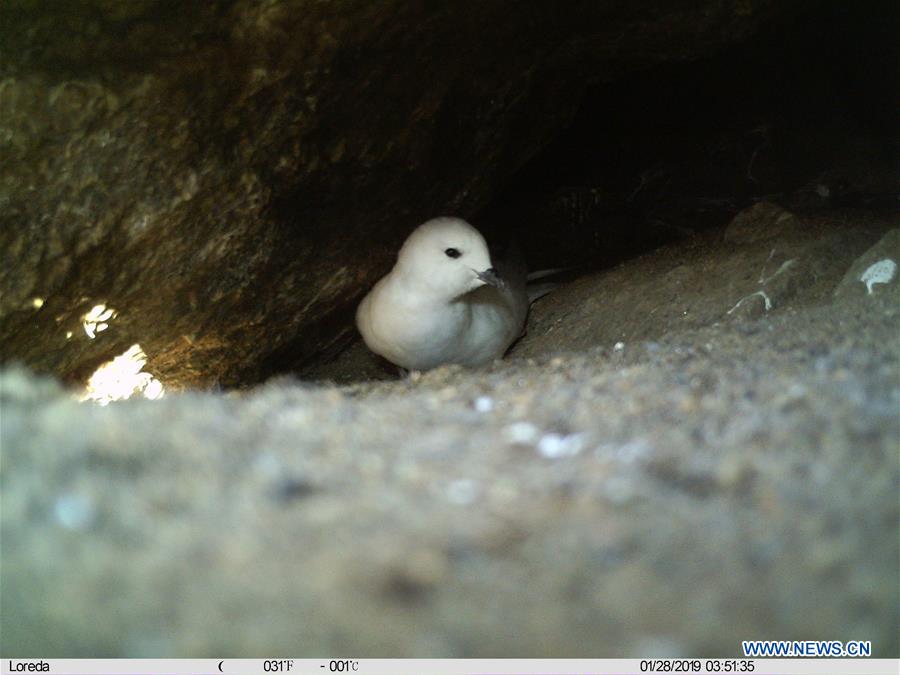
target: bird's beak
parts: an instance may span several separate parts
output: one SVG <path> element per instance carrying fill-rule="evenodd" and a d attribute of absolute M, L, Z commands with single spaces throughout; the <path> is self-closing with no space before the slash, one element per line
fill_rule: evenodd
<path fill-rule="evenodd" d="M 495 268 L 490 268 L 481 272 L 476 272 L 476 277 L 485 283 L 498 288 L 503 288 L 504 284 L 502 279 Z"/>

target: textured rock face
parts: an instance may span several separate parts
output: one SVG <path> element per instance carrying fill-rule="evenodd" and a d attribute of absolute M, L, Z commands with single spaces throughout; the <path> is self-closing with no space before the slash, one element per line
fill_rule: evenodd
<path fill-rule="evenodd" d="M 277 372 L 283 358 L 295 362 L 326 349 L 345 327 L 336 320 L 388 263 L 397 240 L 424 218 L 441 211 L 467 216 L 484 203 L 496 186 L 567 123 L 587 80 L 610 80 L 657 62 L 688 59 L 749 35 L 769 16 L 791 5 L 767 0 L 684 3 L 651 1 L 567 3 L 564 12 L 551 3 L 316 3 L 283 1 L 187 2 L 87 0 L 52 4 L 16 0 L 4 3 L 0 39 L 0 360 L 20 360 L 37 370 L 81 381 L 99 364 L 139 342 L 150 357 L 150 368 L 170 385 L 237 384 Z M 82 317 L 97 305 L 116 311 L 92 340 L 86 335 Z"/>

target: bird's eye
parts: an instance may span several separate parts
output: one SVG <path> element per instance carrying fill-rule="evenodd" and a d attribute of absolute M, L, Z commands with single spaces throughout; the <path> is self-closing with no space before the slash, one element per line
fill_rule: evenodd
<path fill-rule="evenodd" d="M 454 248 L 447 248 L 444 252 L 447 257 L 454 258 L 459 258 L 462 254 L 458 249 Z"/>

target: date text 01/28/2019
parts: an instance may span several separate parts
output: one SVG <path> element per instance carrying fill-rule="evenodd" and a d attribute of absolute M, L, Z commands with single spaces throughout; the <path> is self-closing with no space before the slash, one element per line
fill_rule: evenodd
<path fill-rule="evenodd" d="M 652 659 L 650 660 L 641 660 L 640 665 L 641 672 L 656 673 L 697 673 L 701 672 L 714 673 L 753 673 L 755 669 L 754 661 L 747 659 L 736 660 L 722 659 Z"/>

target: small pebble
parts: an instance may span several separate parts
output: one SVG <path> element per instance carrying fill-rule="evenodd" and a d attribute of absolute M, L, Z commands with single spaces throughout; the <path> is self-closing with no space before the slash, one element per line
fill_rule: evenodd
<path fill-rule="evenodd" d="M 550 433 L 543 436 L 538 443 L 538 451 L 543 457 L 554 459 L 558 458 L 575 456 L 582 450 L 584 443 L 583 434 L 578 434 L 562 435 L 554 433 Z"/>
<path fill-rule="evenodd" d="M 513 444 L 525 445 L 534 443 L 539 435 L 538 429 L 532 424 L 528 422 L 516 422 L 506 427 L 503 433 L 505 438 L 508 443 Z"/>
<path fill-rule="evenodd" d="M 58 497 L 54 506 L 54 515 L 57 522 L 65 529 L 76 531 L 84 530 L 93 522 L 95 514 L 94 508 L 90 500 L 80 495 L 69 494 Z"/>
<path fill-rule="evenodd" d="M 475 400 L 474 405 L 476 411 L 483 413 L 491 412 L 494 408 L 494 402 L 492 398 L 488 396 L 480 396 Z"/>
<path fill-rule="evenodd" d="M 614 351 L 623 351 L 625 347 L 625 346 L 624 342 L 618 342 L 613 346 Z"/>

